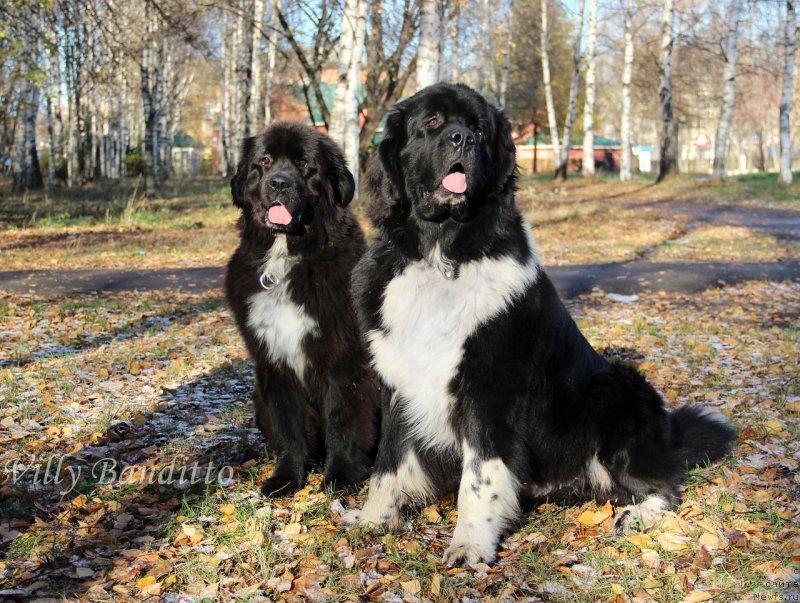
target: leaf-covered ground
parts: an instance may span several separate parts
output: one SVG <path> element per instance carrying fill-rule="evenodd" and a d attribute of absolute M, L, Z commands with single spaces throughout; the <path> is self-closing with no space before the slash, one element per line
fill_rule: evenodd
<path fill-rule="evenodd" d="M 617 537 L 609 530 L 615 510 L 602 501 L 577 507 L 542 506 L 527 516 L 520 529 L 505 539 L 497 565 L 446 569 L 440 559 L 458 517 L 452 496 L 408 515 L 402 530 L 389 534 L 339 530 L 335 523 L 341 508 L 364 501 L 319 490 L 321 475 L 313 473 L 306 488 L 294 496 L 267 501 L 258 494 L 258 484 L 270 474 L 272 460 L 252 424 L 249 397 L 252 375 L 232 320 L 217 292 L 196 294 L 174 291 L 49 299 L 0 293 L 0 599 L 169 601 L 368 600 L 727 601 L 777 600 L 790 591 L 800 559 L 800 370 L 800 283 L 750 282 L 692 295 L 645 292 L 633 300 L 596 291 L 567 302 L 583 330 L 598 349 L 639 367 L 673 405 L 691 402 L 712 406 L 730 417 L 740 431 L 740 442 L 732 456 L 709 468 L 692 471 L 686 479 L 682 505 L 655 529 Z M 600 258 L 669 254 L 670 240 L 705 257 L 725 239 L 725 229 L 692 227 L 693 219 L 628 206 L 631 194 L 646 197 L 651 192 L 623 188 L 625 203 L 596 199 L 617 189 L 602 182 L 583 199 L 578 185 L 566 199 L 548 185 L 535 184 L 535 198 L 524 208 L 537 224 L 536 235 L 545 257 L 565 263 L 596 263 Z M 777 259 L 770 244 L 746 252 L 763 259 Z M 780 257 L 799 258 L 790 243 Z M 582 214 L 568 203 L 595 207 Z"/>

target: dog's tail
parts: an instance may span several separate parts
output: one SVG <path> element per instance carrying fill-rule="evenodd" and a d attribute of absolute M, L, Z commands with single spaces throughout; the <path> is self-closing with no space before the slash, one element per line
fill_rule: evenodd
<path fill-rule="evenodd" d="M 706 465 L 713 461 L 726 455 L 730 450 L 737 437 L 737 432 L 728 420 L 721 414 L 713 410 L 693 405 L 687 405 L 670 413 L 671 444 L 681 464 L 689 468 Z"/>

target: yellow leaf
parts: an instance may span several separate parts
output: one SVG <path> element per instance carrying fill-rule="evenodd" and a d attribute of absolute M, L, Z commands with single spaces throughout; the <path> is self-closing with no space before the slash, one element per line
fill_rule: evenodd
<path fill-rule="evenodd" d="M 640 533 L 633 533 L 626 536 L 626 540 L 627 540 L 632 544 L 640 548 L 652 548 L 654 545 L 654 541 L 649 535 Z"/>
<path fill-rule="evenodd" d="M 710 532 L 704 532 L 699 539 L 699 544 L 703 546 L 709 550 L 715 550 L 720 548 L 721 544 L 720 538 L 716 535 Z"/>
<path fill-rule="evenodd" d="M 773 419 L 764 422 L 763 426 L 767 433 L 771 435 L 779 434 L 783 431 L 784 427 L 783 423 L 781 421 Z"/>
<path fill-rule="evenodd" d="M 400 583 L 403 590 L 406 594 L 412 595 L 416 595 L 421 591 L 420 582 L 418 579 L 402 582 Z"/>
<path fill-rule="evenodd" d="M 592 511 L 588 509 L 583 512 L 577 519 L 578 522 L 587 527 L 592 527 L 600 524 L 611 516 L 613 511 L 609 501 L 605 505 L 596 511 Z"/>
<path fill-rule="evenodd" d="M 86 504 L 88 499 L 86 495 L 84 494 L 80 494 L 80 495 L 76 497 L 73 501 L 73 505 L 78 508 L 83 508 Z"/>
<path fill-rule="evenodd" d="M 147 423 L 148 421 L 147 417 L 143 414 L 141 412 L 137 412 L 132 419 L 134 424 L 139 427 L 140 427 Z"/>
<path fill-rule="evenodd" d="M 434 524 L 438 524 L 442 522 L 442 518 L 438 510 L 437 505 L 431 505 L 422 509 L 421 515 L 430 523 Z"/>
<path fill-rule="evenodd" d="M 440 596 L 441 590 L 441 576 L 437 573 L 432 576 L 431 580 L 431 584 L 430 591 L 431 589 L 431 594 L 437 597 Z"/>
<path fill-rule="evenodd" d="M 713 600 L 713 595 L 705 591 L 695 590 L 682 599 L 680 603 L 699 603 L 703 601 Z"/>
<path fill-rule="evenodd" d="M 157 577 L 150 575 L 144 577 L 137 580 L 137 586 L 140 591 L 142 591 L 148 587 L 157 583 Z"/>
<path fill-rule="evenodd" d="M 285 526 L 281 532 L 285 535 L 296 535 L 301 534 L 302 528 L 301 524 L 297 523 L 290 523 Z"/>
<path fill-rule="evenodd" d="M 221 506 L 219 510 L 221 514 L 227 516 L 231 516 L 235 515 L 236 509 L 233 504 L 228 503 Z"/>
<path fill-rule="evenodd" d="M 684 537 L 679 536 L 669 533 L 660 533 L 656 538 L 659 545 L 664 549 L 671 552 L 679 552 L 689 548 L 688 539 Z"/>
<path fill-rule="evenodd" d="M 188 538 L 191 545 L 196 545 L 203 539 L 205 535 L 201 529 L 197 527 L 189 525 L 182 525 L 182 531 Z"/>

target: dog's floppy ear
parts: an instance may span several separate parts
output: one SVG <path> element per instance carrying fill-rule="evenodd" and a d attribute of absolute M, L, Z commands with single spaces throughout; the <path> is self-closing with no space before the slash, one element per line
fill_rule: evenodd
<path fill-rule="evenodd" d="M 373 198 L 390 205 L 397 203 L 404 196 L 405 184 L 405 177 L 401 160 L 400 153 L 406 141 L 406 129 L 404 124 L 406 109 L 405 104 L 399 103 L 386 116 L 383 132 L 383 136 L 376 153 L 371 156 L 367 171 L 367 189 Z"/>
<path fill-rule="evenodd" d="M 508 183 L 509 179 L 514 177 L 516 170 L 516 150 L 512 135 L 512 131 L 510 121 L 502 110 L 494 108 L 494 146 L 493 150 L 496 173 L 496 189 L 501 191 Z"/>
<path fill-rule="evenodd" d="M 249 168 L 251 161 L 251 157 L 255 144 L 255 137 L 248 137 L 243 140 L 240 153 L 240 159 L 238 164 L 237 171 L 230 181 L 231 191 L 234 205 L 244 209 L 246 205 L 244 198 L 244 188 L 249 172 Z"/>
<path fill-rule="evenodd" d="M 320 151 L 324 157 L 325 165 L 325 176 L 329 184 L 333 199 L 336 205 L 343 207 L 347 206 L 352 200 L 355 192 L 355 184 L 353 176 L 347 166 L 346 161 L 340 148 L 335 142 L 326 136 L 320 136 Z"/>

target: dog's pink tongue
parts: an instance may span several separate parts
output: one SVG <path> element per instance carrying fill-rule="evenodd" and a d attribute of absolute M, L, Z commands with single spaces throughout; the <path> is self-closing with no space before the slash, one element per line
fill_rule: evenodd
<path fill-rule="evenodd" d="M 460 172 L 454 172 L 447 175 L 442 182 L 442 186 L 449 191 L 458 194 L 464 193 L 467 189 L 467 183 L 465 174 Z"/>
<path fill-rule="evenodd" d="M 287 225 L 291 223 L 293 218 L 290 212 L 281 204 L 277 204 L 270 207 L 268 211 L 268 220 L 274 224 L 283 225 Z"/>

